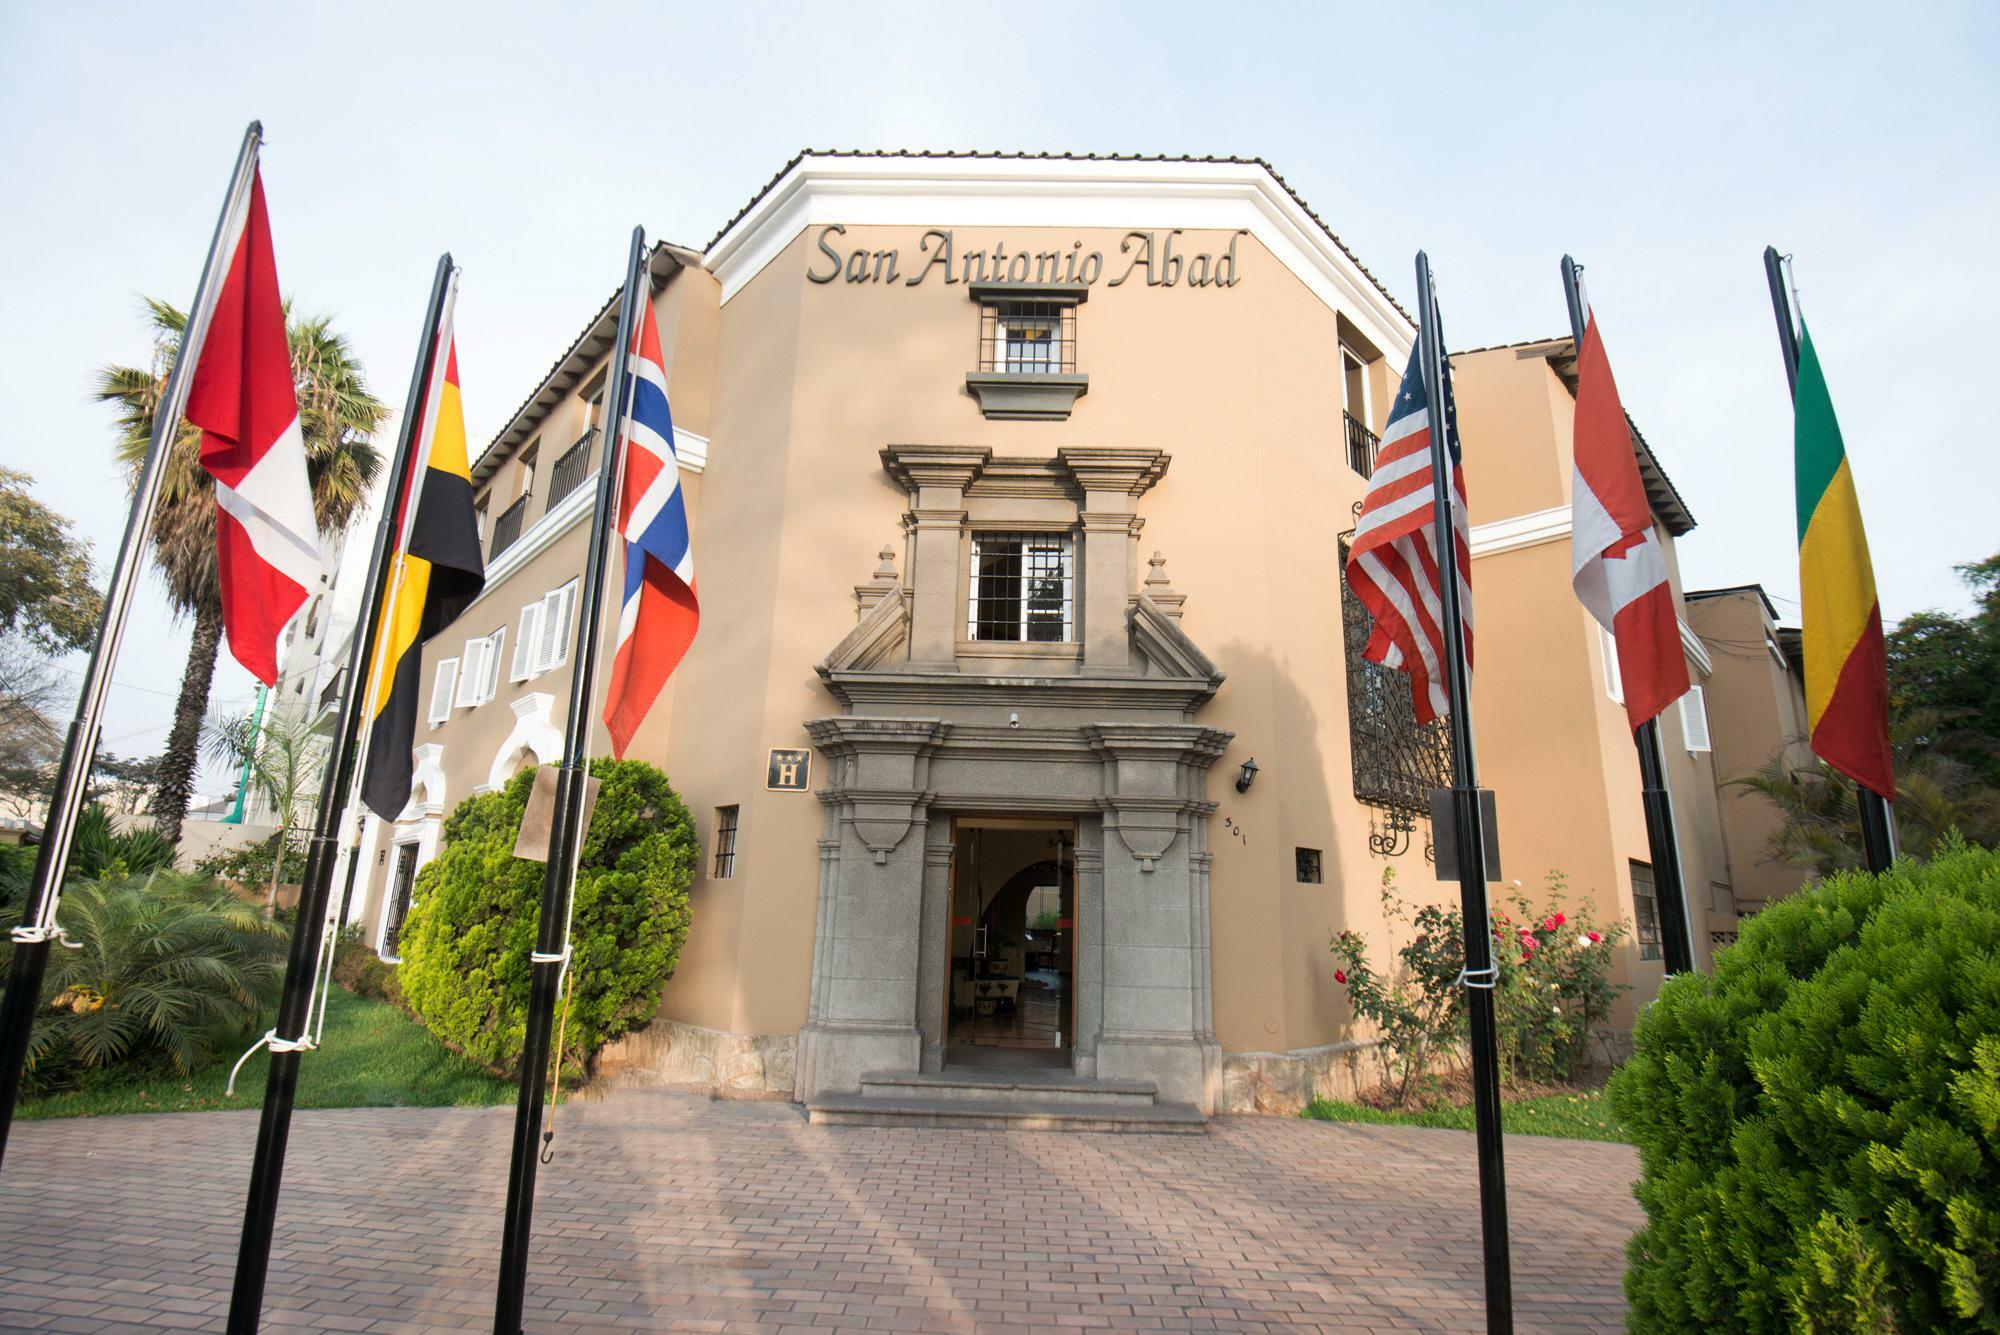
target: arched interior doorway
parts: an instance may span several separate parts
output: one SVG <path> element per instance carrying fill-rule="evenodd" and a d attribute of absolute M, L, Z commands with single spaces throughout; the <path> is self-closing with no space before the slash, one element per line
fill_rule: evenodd
<path fill-rule="evenodd" d="M 950 1064 L 1016 1064 L 1069 1066 L 1076 1043 L 1076 949 L 1078 934 L 1075 864 L 1076 831 L 1072 821 L 1047 819 L 963 818 L 955 822 L 949 950 L 950 961 L 946 1061 Z"/>

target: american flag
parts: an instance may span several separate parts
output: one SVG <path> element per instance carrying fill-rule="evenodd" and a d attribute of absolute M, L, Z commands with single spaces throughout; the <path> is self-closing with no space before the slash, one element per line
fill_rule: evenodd
<path fill-rule="evenodd" d="M 627 409 L 620 424 L 625 446 L 617 528 L 625 541 L 625 581 L 604 715 L 616 755 L 621 758 L 643 719 L 695 637 L 699 618 L 689 529 L 674 445 L 666 378 L 655 316 L 650 301 L 641 300 L 641 321 L 628 362 Z"/>
<path fill-rule="evenodd" d="M 1431 460 L 1432 417 L 1418 350 L 1414 348 L 1390 414 L 1347 559 L 1346 579 L 1376 623 L 1363 655 L 1369 660 L 1409 674 L 1416 720 L 1424 724 L 1449 713 L 1446 660 L 1434 520 L 1435 482 Z M 1460 610 L 1468 672 L 1472 661 L 1473 634 L 1469 581 L 1470 557 L 1463 473 L 1447 365 L 1444 390 Z"/>

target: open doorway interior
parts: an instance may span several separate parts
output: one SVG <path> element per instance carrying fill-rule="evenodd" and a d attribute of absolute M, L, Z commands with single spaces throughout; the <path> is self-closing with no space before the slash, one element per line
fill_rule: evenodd
<path fill-rule="evenodd" d="M 946 1064 L 1069 1066 L 1075 1041 L 1075 968 L 1079 916 L 1075 900 L 1075 822 L 1045 818 L 976 817 L 955 819 Z"/>

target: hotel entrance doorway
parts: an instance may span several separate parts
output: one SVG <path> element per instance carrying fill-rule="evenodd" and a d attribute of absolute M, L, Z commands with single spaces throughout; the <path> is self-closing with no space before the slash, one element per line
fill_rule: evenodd
<path fill-rule="evenodd" d="M 1011 1065 L 1069 1067 L 1075 1042 L 1075 968 L 1079 915 L 1075 895 L 1075 821 L 981 816 L 954 819 L 945 1065 Z"/>

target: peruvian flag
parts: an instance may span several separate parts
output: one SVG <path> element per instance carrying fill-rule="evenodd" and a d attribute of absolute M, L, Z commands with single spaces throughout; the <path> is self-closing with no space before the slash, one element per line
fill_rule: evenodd
<path fill-rule="evenodd" d="M 213 477 L 217 508 L 217 556 L 223 620 L 231 652 L 257 679 L 269 685 L 277 681 L 276 646 L 280 631 L 303 604 L 320 571 L 320 550 L 260 170 L 253 176 L 246 206 L 230 219 L 233 235 L 219 252 L 231 256 L 190 383 L 185 417 L 201 431 L 200 464 Z"/>
<path fill-rule="evenodd" d="M 1629 422 L 1622 407 L 1594 317 L 1590 313 L 1579 357 L 1573 437 L 1572 552 L 1573 587 L 1582 604 L 1615 639 L 1628 721 L 1634 732 L 1689 690 L 1690 682 L 1663 551 L 1653 530 L 1653 519 L 1636 461 Z"/>

